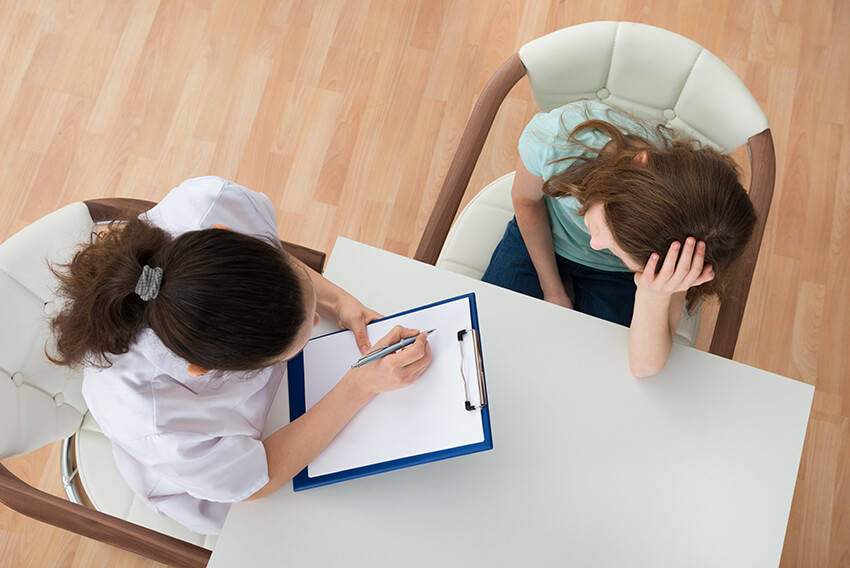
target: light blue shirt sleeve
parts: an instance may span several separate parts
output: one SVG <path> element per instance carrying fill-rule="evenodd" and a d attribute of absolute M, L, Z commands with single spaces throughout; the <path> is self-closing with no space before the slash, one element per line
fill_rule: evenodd
<path fill-rule="evenodd" d="M 528 171 L 547 180 L 575 163 L 575 157 L 591 157 L 594 153 L 587 150 L 579 144 L 568 142 L 569 133 L 580 124 L 591 119 L 611 120 L 604 113 L 609 107 L 595 101 L 576 101 L 548 112 L 535 115 L 526 127 L 520 137 L 518 147 L 520 156 Z M 610 139 L 607 135 L 594 131 L 584 131 L 577 136 L 577 140 L 595 149 L 601 149 Z"/>
<path fill-rule="evenodd" d="M 577 162 L 577 157 L 592 157 L 610 141 L 610 137 L 603 132 L 588 130 L 579 133 L 576 138 L 580 143 L 569 141 L 569 135 L 576 126 L 588 120 L 599 119 L 615 125 L 626 134 L 635 133 L 653 142 L 653 131 L 600 101 L 583 100 L 573 102 L 548 112 L 535 115 L 521 134 L 518 145 L 519 154 L 527 170 L 545 181 L 562 172 Z M 555 198 L 546 195 L 546 204 L 553 236 L 553 243 L 557 254 L 574 262 L 597 269 L 622 272 L 628 270 L 618 258 L 607 250 L 597 251 L 590 248 L 590 236 L 581 217 L 575 214 L 581 205 L 572 197 Z M 593 149 L 589 151 L 583 144 Z"/>

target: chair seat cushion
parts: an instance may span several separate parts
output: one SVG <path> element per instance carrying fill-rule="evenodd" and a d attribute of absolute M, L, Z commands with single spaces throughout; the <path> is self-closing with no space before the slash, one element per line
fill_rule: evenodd
<path fill-rule="evenodd" d="M 510 194 L 515 172 L 511 172 L 495 180 L 475 196 L 472 200 L 461 212 L 452 226 L 436 263 L 437 267 L 468 276 L 480 280 L 486 269 L 493 252 L 504 234 L 507 223 L 513 218 L 514 212 Z"/>
<path fill-rule="evenodd" d="M 503 236 L 507 223 L 515 216 L 510 193 L 515 173 L 511 172 L 493 181 L 473 198 L 458 216 L 447 237 L 436 264 L 440 268 L 480 280 L 486 270 L 493 252 Z M 698 306 L 691 315 L 684 311 L 674 339 L 678 343 L 691 346 L 695 345 L 700 323 L 700 310 Z"/>
<path fill-rule="evenodd" d="M 212 550 L 217 540 L 217 536 L 201 535 L 193 532 L 169 518 L 161 517 L 138 498 L 127 485 L 117 468 L 113 455 L 111 442 L 103 433 L 91 414 L 87 413 L 76 436 L 75 448 L 79 479 L 82 486 L 93 506 L 98 510 L 111 515 L 197 545 Z"/>

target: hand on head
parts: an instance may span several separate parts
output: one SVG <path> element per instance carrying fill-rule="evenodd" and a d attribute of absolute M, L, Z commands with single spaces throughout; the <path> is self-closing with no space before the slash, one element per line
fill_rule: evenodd
<path fill-rule="evenodd" d="M 635 273 L 635 282 L 639 289 L 660 294 L 672 294 L 678 292 L 684 292 L 693 287 L 698 286 L 713 279 L 715 275 L 713 267 L 709 264 L 705 264 L 705 244 L 702 240 L 698 242 L 692 237 L 688 237 L 683 247 L 678 241 L 671 244 L 660 270 L 655 274 L 660 255 L 656 253 L 652 254 L 643 271 Z"/>

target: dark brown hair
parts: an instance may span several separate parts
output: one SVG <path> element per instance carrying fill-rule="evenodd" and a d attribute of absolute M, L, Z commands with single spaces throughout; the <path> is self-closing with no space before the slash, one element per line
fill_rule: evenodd
<path fill-rule="evenodd" d="M 543 192 L 554 197 L 572 196 L 581 204 L 578 215 L 584 215 L 590 206 L 599 203 L 603 205 L 606 221 L 618 246 L 640 265 L 644 266 L 653 252 L 660 254 L 659 270 L 673 241 L 683 243 L 689 235 L 706 243 L 705 262 L 714 266 L 715 279 L 688 291 L 687 299 L 692 307 L 698 298 L 715 294 L 722 299 L 736 277 L 736 263 L 749 240 L 756 221 L 755 209 L 740 181 L 739 170 L 731 157 L 693 140 L 675 137 L 674 131 L 662 125 L 652 128 L 642 124 L 643 134 L 623 134 L 619 128 L 603 120 L 588 120 L 573 128 L 566 141 L 583 149 L 582 155 L 567 157 L 577 162 L 544 183 Z M 612 139 L 604 149 L 592 148 L 576 139 L 577 134 L 590 130 L 601 131 Z M 646 165 L 636 158 L 642 152 L 647 152 Z"/>
<path fill-rule="evenodd" d="M 265 367 L 291 347 L 306 317 L 306 306 L 303 291 L 307 278 L 280 247 L 271 242 L 227 230 L 211 229 L 189 232 L 173 238 L 163 230 L 136 219 L 123 224 L 115 224 L 92 236 L 91 242 L 80 249 L 69 264 L 53 269 L 60 281 L 59 295 L 66 300 L 65 308 L 51 321 L 57 352 L 50 355 L 54 362 L 65 365 L 90 364 L 108 367 L 111 355 L 126 353 L 139 332 L 148 326 L 170 350 L 190 363 L 206 368 L 224 370 L 251 370 Z M 158 297 L 145 303 L 134 291 L 144 265 L 162 268 L 163 274 Z"/>

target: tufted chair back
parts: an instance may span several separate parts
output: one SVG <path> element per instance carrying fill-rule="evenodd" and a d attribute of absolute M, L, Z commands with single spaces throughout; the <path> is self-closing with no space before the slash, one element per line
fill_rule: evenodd
<path fill-rule="evenodd" d="M 181 527 L 174 528 L 150 511 L 135 513 L 130 507 L 133 496 L 114 465 L 110 444 L 89 415 L 81 392 L 83 372 L 54 365 L 44 354 L 52 342 L 48 321 L 59 307 L 54 292 L 58 282 L 49 267 L 69 262 L 79 244 L 87 242 L 99 223 L 147 210 L 153 203 L 129 199 L 106 199 L 73 203 L 38 220 L 0 244 L 0 312 L 3 316 L 0 331 L 0 459 L 24 454 L 47 444 L 64 438 L 62 462 L 63 483 L 70 502 L 43 492 L 19 479 L 0 463 L 0 502 L 23 514 L 171 565 L 195 568 L 206 565 L 210 551 L 196 544 L 211 548 L 214 543 Z M 97 484 L 83 482 L 85 496 L 81 497 L 78 489 L 83 480 L 97 480 Z M 98 511 L 81 504 L 96 501 Z"/>
<path fill-rule="evenodd" d="M 533 98 L 539 109 L 545 112 L 581 98 L 603 100 L 641 117 L 668 125 L 728 153 L 746 143 L 750 137 L 769 128 L 769 123 L 759 104 L 735 73 L 713 54 L 693 41 L 670 31 L 638 23 L 602 21 L 577 25 L 554 32 L 525 44 L 518 53 L 527 74 Z"/>
<path fill-rule="evenodd" d="M 479 280 L 513 213 L 510 191 L 514 173 L 504 175 L 479 192 L 452 223 L 499 105 L 515 83 L 527 74 L 534 102 L 544 112 L 582 98 L 602 100 L 652 122 L 660 122 L 726 153 L 747 143 L 752 165 L 750 196 L 759 215 L 753 238 L 743 256 L 742 281 L 720 308 L 710 352 L 732 358 L 772 196 L 775 173 L 775 158 L 768 120 L 754 97 L 731 69 L 699 44 L 672 32 L 647 25 L 627 22 L 601 21 L 567 27 L 527 43 L 495 73 L 477 101 L 414 258 Z M 694 345 L 700 320 L 684 314 L 677 333 L 677 342 Z"/>
<path fill-rule="evenodd" d="M 87 410 L 81 394 L 82 373 L 54 365 L 45 357 L 45 346 L 50 338 L 49 319 L 57 306 L 53 292 L 56 282 L 47 262 L 61 263 L 70 260 L 74 247 L 88 239 L 94 225 L 85 203 L 77 202 L 58 210 L 23 229 L 0 246 L 0 312 L 3 320 L 0 329 L 0 459 L 25 454 L 44 445 L 70 436 L 78 429 Z"/>

